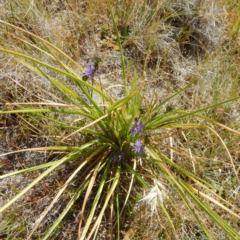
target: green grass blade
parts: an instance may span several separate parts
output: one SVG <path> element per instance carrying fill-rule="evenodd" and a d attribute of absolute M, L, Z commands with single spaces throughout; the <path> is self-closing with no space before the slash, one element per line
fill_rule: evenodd
<path fill-rule="evenodd" d="M 100 223 L 104 213 L 106 209 L 108 204 L 109 204 L 109 201 L 113 194 L 119 182 L 119 180 L 121 172 L 121 167 L 122 166 L 118 165 L 116 171 L 114 178 L 113 178 L 111 186 L 108 192 L 107 193 L 104 204 L 100 213 L 99 214 L 99 215 L 87 239 L 89 239 L 90 240 L 93 233 Z M 80 240 L 84 240 L 84 236 L 81 236 Z"/>
<path fill-rule="evenodd" d="M 83 80 L 79 77 L 77 77 L 71 74 L 56 67 L 54 67 L 50 65 L 38 60 L 39 59 L 34 58 L 18 52 L 13 51 L 8 49 L 0 48 L 0 51 L 10 54 L 20 57 L 21 57 L 34 63 L 34 64 L 38 64 L 56 72 L 62 75 L 64 75 L 70 78 L 75 81 L 79 86 L 80 84 L 87 87 L 87 88 L 91 89 L 95 92 L 96 92 L 108 102 L 111 102 L 110 98 L 105 94 L 104 93 L 104 92 Z"/>
<path fill-rule="evenodd" d="M 117 109 L 121 107 L 126 104 L 126 103 L 130 101 L 131 98 L 133 98 L 133 96 L 137 94 L 138 91 L 135 91 L 131 93 L 122 99 L 116 102 L 109 107 L 108 110 L 109 113 L 112 112 L 112 111 Z"/>
<path fill-rule="evenodd" d="M 69 212 L 73 205 L 83 192 L 86 188 L 87 187 L 90 180 L 88 179 L 86 180 L 85 180 L 76 192 L 72 197 L 68 204 L 67 205 L 64 210 L 57 219 L 54 223 L 49 229 L 45 235 L 44 234 L 43 240 L 47 240 L 50 236 L 52 233 L 57 227 L 61 222 L 67 213 Z M 80 217 L 82 217 L 81 215 Z"/>
<path fill-rule="evenodd" d="M 93 202 L 90 212 L 87 218 L 86 223 L 85 223 L 83 232 L 81 234 L 82 236 L 86 236 L 87 231 L 88 231 L 93 219 L 95 212 L 101 196 L 102 196 L 102 192 L 105 185 L 107 176 L 109 173 L 110 162 L 109 160 L 104 169 L 104 170 L 102 178 L 99 184 L 98 189 Z"/>
<path fill-rule="evenodd" d="M 121 59 L 121 63 L 123 75 L 124 84 L 125 96 L 129 95 L 128 94 L 127 84 L 126 73 L 124 57 L 122 46 L 122 44 L 120 39 L 120 35 L 118 29 L 113 12 L 112 11 L 111 5 L 109 0 L 107 0 L 107 3 L 110 14 L 112 19 L 115 32 L 116 32 L 117 40 L 119 47 Z"/>
<path fill-rule="evenodd" d="M 187 86 L 186 86 L 178 91 L 174 94 L 167 98 L 162 102 L 153 108 L 152 113 L 153 113 L 159 110 L 159 108 L 163 106 L 165 103 L 169 102 L 169 101 L 177 96 L 183 92 L 196 82 L 196 80 L 191 81 Z"/>
<path fill-rule="evenodd" d="M 211 217 L 214 221 L 216 223 L 227 233 L 227 235 L 232 237 L 232 239 L 240 239 L 240 234 L 233 228 L 224 220 L 214 211 L 206 204 L 201 201 L 191 190 L 191 187 L 185 183 L 180 180 L 179 183 L 187 193 L 188 195 L 192 197 L 192 198 L 205 213 Z"/>
<path fill-rule="evenodd" d="M 74 147 L 56 146 L 50 147 L 36 148 L 20 150 L 9 153 L 3 155 L 5 156 L 9 154 L 22 152 L 33 151 L 77 151 L 79 152 L 90 147 L 98 142 L 98 140 L 94 140 L 92 141 L 87 143 L 79 147 Z M 58 163 L 63 160 L 60 159 L 53 162 L 50 162 L 32 167 L 24 169 L 17 171 L 11 172 L 4 175 L 1 175 L 0 178 L 1 179 L 15 175 L 34 171 L 49 167 L 54 166 L 52 165 L 58 164 Z M 90 151 L 84 152 L 76 155 L 66 160 L 65 162 L 71 161 L 76 159 L 82 157 L 86 156 L 86 154 L 90 154 L 92 150 Z"/>
<path fill-rule="evenodd" d="M 224 104 L 232 102 L 237 100 L 240 99 L 240 95 L 239 97 L 237 97 L 223 101 L 219 103 L 212 105 L 199 109 L 198 109 L 194 111 L 189 112 L 181 111 L 175 111 L 171 113 L 173 114 L 177 114 L 177 116 L 167 117 L 165 119 L 164 115 L 162 116 L 160 116 L 154 119 L 154 123 L 153 125 L 151 119 L 146 125 L 147 128 L 155 128 L 157 125 L 166 123 L 175 121 L 181 119 L 182 119 L 189 116 L 194 116 L 194 114 L 208 110 L 212 108 L 215 108 Z"/>
<path fill-rule="evenodd" d="M 127 169 L 128 171 L 134 175 L 141 185 L 147 189 L 149 189 L 149 186 L 145 180 L 144 182 L 144 180 L 137 171 L 134 170 L 130 165 L 125 162 L 123 162 L 123 164 Z"/>
<path fill-rule="evenodd" d="M 116 219 L 117 223 L 117 240 L 120 240 L 120 213 L 119 198 L 119 187 L 117 187 L 116 192 L 116 201 L 115 199 L 116 203 L 116 215 L 117 215 L 116 217 L 117 221 Z"/>
<path fill-rule="evenodd" d="M 77 152 L 73 152 L 62 158 L 60 161 L 56 162 L 55 163 L 54 165 L 50 167 L 38 177 L 29 184 L 29 185 L 13 198 L 2 207 L 0 209 L 0 213 L 2 212 L 10 206 L 15 202 L 27 192 L 35 185 L 38 183 L 46 176 L 50 173 L 56 168 L 62 164 L 66 161 L 68 161 L 72 159 Z"/>
<path fill-rule="evenodd" d="M 74 110 L 60 109 L 53 109 L 55 108 L 49 109 L 43 109 L 45 108 L 40 109 L 34 108 L 35 109 L 26 108 L 24 109 L 14 110 L 0 111 L 0 114 L 4 114 L 19 113 L 52 113 L 57 113 L 70 114 L 74 114 L 86 117 L 90 119 L 96 119 L 90 114 L 86 114 L 86 113 Z"/>

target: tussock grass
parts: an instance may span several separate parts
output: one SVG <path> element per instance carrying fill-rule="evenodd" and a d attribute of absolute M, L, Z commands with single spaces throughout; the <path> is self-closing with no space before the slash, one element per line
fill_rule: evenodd
<path fill-rule="evenodd" d="M 239 19 L 240 7 L 238 1 L 148 1 L 144 0 L 132 1 L 85 1 L 72 0 L 48 1 L 10 0 L 0 4 L 0 48 L 0 83 L 1 115 L 0 162 L 1 166 L 0 229 L 0 239 L 24 239 L 29 236 L 33 239 L 56 239 L 81 239 L 85 237 L 101 239 L 237 239 L 239 235 L 239 158 L 240 106 L 238 97 L 240 93 L 239 74 Z M 123 149 L 129 152 L 134 139 L 127 133 L 136 117 L 145 123 L 143 139 L 147 154 L 140 157 L 129 155 L 122 164 L 112 164 L 112 154 Z M 94 65 L 99 68 L 93 77 L 82 83 L 82 74 L 87 65 Z M 15 196 L 20 196 L 11 203 Z M 26 189 L 25 194 L 20 193 Z"/>

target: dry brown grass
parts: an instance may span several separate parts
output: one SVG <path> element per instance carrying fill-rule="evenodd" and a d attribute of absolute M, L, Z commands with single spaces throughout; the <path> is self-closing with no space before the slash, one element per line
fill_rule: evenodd
<path fill-rule="evenodd" d="M 239 72 L 240 41 L 239 30 L 240 5 L 235 1 L 191 1 L 187 0 L 177 1 L 137 1 L 125 0 L 120 3 L 112 2 L 118 26 L 122 34 L 128 35 L 123 45 L 127 70 L 127 78 L 130 82 L 135 67 L 140 77 L 146 83 L 146 98 L 156 93 L 160 101 L 193 79 L 197 79 L 197 83 L 185 93 L 171 103 L 168 107 L 192 110 L 240 95 Z M 93 63 L 96 56 L 102 59 L 96 79 L 107 87 L 121 83 L 121 65 L 119 53 L 116 49 L 115 35 L 105 0 L 94 1 L 68 0 L 41 1 L 11 0 L 0 3 L 0 18 L 46 39 L 69 55 L 83 66 Z M 142 204 L 132 205 L 130 217 L 126 218 L 126 225 L 122 227 L 122 239 L 205 239 L 201 230 L 184 206 L 180 205 L 178 200 L 169 189 L 166 205 L 177 228 L 177 234 L 173 233 L 166 218 L 158 208 L 152 215 L 148 207 Z M 198 156 L 195 169 L 199 175 L 221 189 L 221 196 L 239 209 L 239 194 L 231 167 L 225 160 L 224 150 L 215 142 L 211 135 L 197 131 L 173 136 L 172 141 L 173 146 L 179 146 L 182 151 Z M 60 169 L 46 179 L 43 185 L 38 185 L 15 205 L 1 216 L 0 239 L 24 239 L 25 234 L 50 201 L 68 173 L 68 165 Z M 1 107 L 7 102 L 61 101 L 61 97 L 49 83 L 14 61 L 13 57 L 0 54 L 0 89 Z M 47 138 L 48 133 L 44 131 L 42 139 L 35 136 L 44 129 L 25 129 L 25 124 L 18 115 L 0 118 L 1 134 L 0 153 L 16 150 L 27 147 L 44 146 L 52 144 Z M 0 25 L 0 46 L 27 53 L 43 61 L 50 61 L 44 54 L 32 49 L 19 40 L 20 37 L 33 44 L 38 44 L 37 39 Z M 56 156 L 40 154 L 27 155 L 26 153 L 0 159 L 1 174 L 27 166 L 49 161 Z M 208 112 L 208 116 L 239 131 L 240 127 L 240 106 L 239 101 Z M 78 213 L 82 202 L 81 198 L 78 203 L 63 221 L 53 239 L 77 239 Z M 22 177 L 14 177 L 0 182 L 0 206 L 30 182 L 35 176 L 28 174 Z M 39 228 L 39 236 L 35 235 L 33 239 L 40 239 L 41 233 L 45 231 L 57 216 L 74 189 L 72 185 Z M 240 140 L 222 130 L 222 135 L 234 159 L 239 174 L 240 168 Z M 206 217 L 207 226 L 216 239 L 228 239 L 225 235 Z M 108 239 L 108 218 L 99 229 L 99 239 Z M 224 213 L 218 212 L 233 226 L 240 231 L 240 224 Z M 173 159 L 187 169 L 193 170 L 193 162 L 184 162 L 182 158 Z M 121 96 L 121 89 L 116 87 L 113 91 L 116 96 Z M 178 139 L 185 137 L 185 144 L 181 145 Z M 135 189 L 136 194 L 143 195 L 140 189 Z M 104 23 L 108 28 L 103 35 L 103 28 Z"/>

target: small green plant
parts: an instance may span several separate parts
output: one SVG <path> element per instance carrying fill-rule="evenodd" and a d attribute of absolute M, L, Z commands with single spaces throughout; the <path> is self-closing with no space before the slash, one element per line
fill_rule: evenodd
<path fill-rule="evenodd" d="M 26 236 L 26 223 L 19 213 L 17 208 L 14 208 L 6 210 L 6 214 L 5 212 L 2 217 L 3 217 L 5 221 L 2 221 L 2 223 L 0 227 L 0 233 L 4 233 L 3 235 L 1 234 L 1 237 L 8 239 L 8 238 L 10 235 L 12 239 L 19 239 L 15 237 L 14 238 L 14 233 L 18 232 L 18 237 L 22 237 Z M 15 223 L 13 226 L 12 223 Z"/>
<path fill-rule="evenodd" d="M 14 175 L 42 170 L 41 174 L 9 201 L 0 208 L 2 214 L 31 189 L 59 167 L 67 163 L 73 164 L 74 168 L 68 178 L 60 188 L 51 203 L 40 216 L 28 235 L 27 240 L 31 238 L 44 219 L 70 185 L 80 176 L 85 176 L 76 191 L 70 194 L 70 199 L 54 223 L 49 228 L 47 232 L 42 233 L 41 239 L 50 239 L 68 212 L 73 208 L 75 203 L 81 198 L 82 207 L 79 213 L 78 239 L 95 239 L 103 218 L 109 219 L 109 232 L 117 239 L 121 239 L 121 229 L 124 213 L 129 201 L 133 202 L 136 194 L 132 190 L 135 186 L 139 186 L 149 193 L 139 201 L 150 203 L 152 214 L 158 206 L 168 220 L 173 233 L 177 228 L 165 203 L 168 199 L 168 188 L 175 192 L 192 215 L 206 236 L 210 239 L 214 238 L 202 216 L 206 216 L 217 225 L 232 239 L 238 239 L 240 236 L 236 229 L 230 226 L 209 204 L 213 204 L 233 217 L 239 220 L 239 210 L 216 193 L 217 187 L 198 176 L 194 171 L 190 171 L 175 161 L 171 153 L 178 155 L 192 163 L 195 169 L 195 160 L 191 155 L 167 143 L 167 139 L 179 135 L 184 136 L 185 132 L 198 131 L 197 135 L 206 133 L 217 139 L 225 150 L 235 178 L 236 184 L 239 184 L 238 174 L 229 150 L 221 137 L 214 128 L 217 127 L 236 134 L 240 133 L 205 116 L 203 112 L 234 101 L 240 97 L 188 112 L 177 109 L 164 109 L 171 101 L 193 85 L 195 81 L 191 82 L 161 102 L 153 93 L 151 100 L 145 98 L 146 85 L 136 73 L 130 83 L 126 80 L 126 71 L 120 36 L 109 2 L 108 6 L 111 14 L 120 50 L 123 76 L 123 83 L 120 87 L 124 89 L 122 99 L 116 99 L 107 88 L 96 81 L 91 81 L 97 73 L 96 66 L 88 65 L 85 69 L 60 50 L 47 41 L 28 31 L 0 20 L 0 22 L 8 27 L 29 35 L 40 45 L 30 43 L 23 39 L 19 39 L 26 45 L 45 55 L 53 61 L 52 65 L 20 52 L 0 47 L 1 52 L 13 55 L 17 61 L 49 81 L 65 100 L 65 104 L 54 103 L 49 107 L 49 103 L 39 103 L 37 108 L 33 103 L 29 103 L 29 108 L 26 104 L 8 102 L 6 106 L 12 109 L 1 110 L 0 114 L 19 114 L 28 128 L 35 127 L 51 134 L 49 138 L 56 142 L 54 146 L 21 150 L 17 152 L 30 151 L 54 151 L 66 152 L 65 156 L 47 163 L 2 175 L 0 179 L 8 178 Z M 64 121 L 64 116 L 71 116 L 77 119 L 70 124 Z M 61 76 L 67 78 L 77 86 L 77 90 L 63 80 Z M 63 132 L 61 139 L 57 139 L 52 126 L 56 128 L 58 132 Z M 71 139 L 77 135 L 75 142 Z M 51 77 L 56 75 L 60 77 Z"/>

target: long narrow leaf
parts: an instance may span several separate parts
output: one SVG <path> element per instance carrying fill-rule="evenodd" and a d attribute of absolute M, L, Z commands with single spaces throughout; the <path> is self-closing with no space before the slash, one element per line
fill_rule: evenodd
<path fill-rule="evenodd" d="M 66 215 L 72 207 L 73 205 L 86 188 L 87 187 L 90 180 L 88 179 L 86 179 L 76 191 L 62 213 L 60 215 L 54 223 L 49 229 L 45 235 L 44 234 L 43 240 L 47 240 L 52 233 L 57 227 L 61 222 Z M 80 217 L 82 217 L 81 215 Z"/>
<path fill-rule="evenodd" d="M 24 189 L 19 193 L 12 199 L 6 204 L 2 207 L 0 209 L 0 213 L 2 212 L 10 206 L 15 202 L 27 192 L 35 185 L 41 181 L 41 180 L 55 169 L 66 161 L 69 161 L 69 159 L 72 159 L 77 152 L 73 152 L 64 157 L 54 165 L 50 167 L 38 177 L 34 180 Z"/>
<path fill-rule="evenodd" d="M 115 175 L 110 188 L 108 192 L 107 193 L 104 204 L 100 213 L 90 233 L 87 238 L 87 240 L 90 240 L 95 230 L 99 225 L 100 223 L 106 208 L 109 203 L 109 199 L 113 196 L 112 195 L 116 188 L 119 181 L 120 176 L 121 172 L 121 167 L 122 166 L 118 165 Z M 84 240 L 83 236 L 81 236 L 80 240 Z"/>
<path fill-rule="evenodd" d="M 38 64 L 52 70 L 55 72 L 59 73 L 68 77 L 72 79 L 79 84 L 81 84 L 96 92 L 103 97 L 106 101 L 110 101 L 109 97 L 100 90 L 101 89 L 96 88 L 90 84 L 75 76 L 71 74 L 56 67 L 54 67 L 37 59 L 21 53 L 13 51 L 8 49 L 0 48 L 0 51 L 10 54 L 12 54 L 16 56 L 21 57 L 35 63 L 36 64 Z"/>

